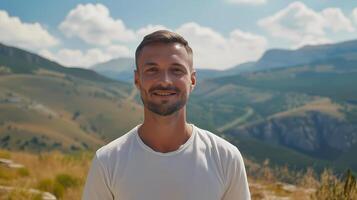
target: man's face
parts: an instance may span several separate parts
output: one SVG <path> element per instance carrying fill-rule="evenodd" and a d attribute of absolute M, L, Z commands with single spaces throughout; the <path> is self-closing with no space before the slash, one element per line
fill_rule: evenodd
<path fill-rule="evenodd" d="M 137 59 L 138 67 L 135 73 L 135 83 L 141 94 L 141 98 L 145 107 L 152 112 L 162 116 L 166 116 L 171 115 L 185 106 L 190 93 L 195 85 L 196 81 L 195 72 L 191 69 L 190 64 L 191 63 L 190 58 L 184 46 L 178 43 L 171 43 L 167 44 L 163 43 L 156 43 L 144 47 Z"/>

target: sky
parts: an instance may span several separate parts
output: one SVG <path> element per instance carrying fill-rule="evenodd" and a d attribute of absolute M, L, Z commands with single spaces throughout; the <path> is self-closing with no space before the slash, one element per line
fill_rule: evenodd
<path fill-rule="evenodd" d="M 325 44 L 357 39 L 357 0 L 303 0 L 299 1 L 281 0 L 172 0 L 168 1 L 156 0 L 141 1 L 137 0 L 104 0 L 100 1 L 66 0 L 57 1 L 39 0 L 24 1 L 20 0 L 0 0 L 0 43 L 25 49 L 48 58 L 68 67 L 79 67 L 88 68 L 92 65 L 120 57 L 134 57 L 135 49 L 145 35 L 159 29 L 167 29 L 179 33 L 188 41 L 194 52 L 194 67 L 223 70 L 245 62 L 254 61 L 260 58 L 266 50 L 274 48 L 294 49 L 307 45 Z"/>

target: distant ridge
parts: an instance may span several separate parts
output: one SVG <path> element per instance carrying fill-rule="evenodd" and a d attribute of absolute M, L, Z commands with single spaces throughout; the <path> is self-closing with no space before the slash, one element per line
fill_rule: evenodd
<path fill-rule="evenodd" d="M 113 81 L 91 70 L 75 67 L 71 68 L 65 67 L 53 61 L 51 61 L 38 55 L 18 48 L 5 45 L 0 42 L 0 65 L 10 68 L 12 73 L 23 74 L 33 74 L 36 70 L 43 69 L 51 71 L 63 73 L 67 75 L 71 75 L 83 79 L 95 81 L 108 82 Z"/>
<path fill-rule="evenodd" d="M 259 60 L 255 62 L 249 63 L 247 68 L 247 63 L 240 64 L 232 68 L 228 69 L 228 71 L 241 72 L 258 71 L 270 69 L 274 68 L 291 67 L 304 64 L 309 64 L 313 62 L 317 62 L 329 59 L 336 59 L 340 58 L 345 59 L 357 59 L 357 40 L 352 40 L 350 41 L 346 41 L 333 44 L 315 45 L 308 45 L 295 50 L 283 49 L 273 49 L 267 50 Z"/>
<path fill-rule="evenodd" d="M 102 75 L 110 78 L 116 80 L 118 80 L 126 82 L 131 82 L 133 81 L 133 77 L 135 66 L 134 58 L 126 57 L 121 57 L 123 58 L 118 58 L 110 60 L 106 62 L 96 64 L 90 67 L 90 69 L 91 69 Z"/>

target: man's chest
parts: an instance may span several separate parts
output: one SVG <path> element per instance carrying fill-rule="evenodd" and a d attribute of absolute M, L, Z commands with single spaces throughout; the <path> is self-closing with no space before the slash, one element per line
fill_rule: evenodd
<path fill-rule="evenodd" d="M 114 193 L 115 199 L 124 200 L 220 200 L 224 192 L 224 184 L 219 169 L 213 164 L 202 159 L 188 160 L 172 160 L 168 159 L 156 160 L 140 160 L 131 160 L 119 174 L 113 176 L 112 185 L 112 192 Z"/>

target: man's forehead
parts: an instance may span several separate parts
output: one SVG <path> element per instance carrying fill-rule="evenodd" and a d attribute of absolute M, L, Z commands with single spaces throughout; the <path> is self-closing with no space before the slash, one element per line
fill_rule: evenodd
<path fill-rule="evenodd" d="M 140 53 L 137 58 L 137 62 L 138 66 L 142 66 L 147 64 L 145 63 L 153 63 L 159 60 L 156 59 L 164 59 L 168 62 L 180 63 L 181 65 L 186 66 L 191 68 L 192 64 L 191 57 L 190 55 L 183 44 L 176 42 L 165 43 L 161 42 L 159 42 L 155 43 L 149 44 L 143 47 Z"/>
<path fill-rule="evenodd" d="M 156 43 L 149 44 L 143 47 L 142 52 L 149 49 L 149 50 L 156 49 L 165 49 L 178 50 L 178 51 L 182 50 L 186 51 L 185 47 L 181 44 L 177 42 L 173 42 L 167 43 L 158 42 Z"/>
<path fill-rule="evenodd" d="M 139 60 L 145 58 L 145 60 L 152 58 L 161 57 L 174 58 L 183 58 L 188 60 L 189 58 L 188 53 L 187 53 L 185 48 L 182 44 L 178 43 L 158 43 L 151 45 L 145 46 L 142 50 Z"/>

